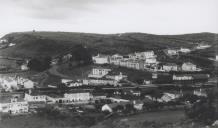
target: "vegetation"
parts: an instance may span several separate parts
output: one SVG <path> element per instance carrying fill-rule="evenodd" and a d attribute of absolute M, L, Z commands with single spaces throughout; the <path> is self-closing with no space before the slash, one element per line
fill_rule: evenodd
<path fill-rule="evenodd" d="M 43 71 L 49 68 L 50 68 L 51 61 L 51 57 L 47 57 L 49 56 L 46 57 L 34 58 L 30 60 L 27 66 L 32 70 L 37 71 Z"/>
<path fill-rule="evenodd" d="M 191 119 L 192 119 L 196 122 L 201 122 L 207 125 L 211 125 L 214 121 L 218 119 L 218 101 L 217 102 L 218 95 L 217 90 L 208 92 L 208 97 L 206 98 L 201 98 L 201 99 L 196 101 L 191 108 L 186 108 L 186 115 Z"/>
<path fill-rule="evenodd" d="M 155 50 L 164 49 L 170 47 L 193 47 L 194 43 L 198 43 L 202 41 L 212 44 L 212 45 L 217 43 L 214 41 L 216 34 L 208 33 L 202 33 L 183 35 L 156 35 L 140 33 L 125 33 L 119 36 L 121 34 L 98 34 L 80 33 L 58 32 L 23 32 L 19 33 L 12 33 L 4 36 L 3 38 L 10 39 L 10 42 L 17 44 L 13 47 L 9 47 L 0 51 L 0 55 L 4 55 L 20 57 L 35 57 L 40 55 L 47 56 L 47 55 L 52 56 L 57 56 L 63 54 L 67 52 L 72 52 L 71 49 L 75 46 L 79 44 L 85 47 L 90 50 L 91 54 L 103 53 L 108 54 L 120 53 L 121 54 L 131 53 L 137 51 L 142 51 L 154 49 Z"/>

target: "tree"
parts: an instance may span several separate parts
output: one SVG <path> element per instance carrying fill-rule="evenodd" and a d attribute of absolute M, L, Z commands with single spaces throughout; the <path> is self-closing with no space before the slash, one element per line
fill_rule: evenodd
<path fill-rule="evenodd" d="M 34 58 L 30 60 L 27 66 L 32 70 L 37 71 L 43 71 L 49 68 L 50 68 L 51 61 L 51 57 L 47 56 L 45 57 Z"/>
<path fill-rule="evenodd" d="M 92 63 L 92 57 L 90 53 L 87 48 L 85 48 L 81 45 L 76 45 L 73 49 L 71 53 L 72 54 L 72 58 L 69 60 L 74 61 L 75 61 L 82 65 L 85 64 L 83 65 L 90 64 Z"/>
<path fill-rule="evenodd" d="M 115 107 L 114 110 L 114 111 L 119 112 L 124 110 L 124 106 L 120 105 L 119 105 Z"/>
<path fill-rule="evenodd" d="M 125 111 L 126 113 L 130 113 L 135 111 L 135 109 L 133 105 L 134 104 L 126 104 L 125 107 Z"/>

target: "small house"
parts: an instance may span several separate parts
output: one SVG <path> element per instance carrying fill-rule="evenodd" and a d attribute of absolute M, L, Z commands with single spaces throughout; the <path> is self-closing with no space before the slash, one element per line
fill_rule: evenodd
<path fill-rule="evenodd" d="M 108 55 L 98 54 L 97 56 L 93 56 L 92 59 L 95 64 L 108 64 L 109 62 L 109 56 Z"/>
<path fill-rule="evenodd" d="M 194 64 L 190 62 L 185 62 L 187 63 L 183 63 L 181 68 L 182 68 L 183 71 L 197 71 L 197 66 Z"/>

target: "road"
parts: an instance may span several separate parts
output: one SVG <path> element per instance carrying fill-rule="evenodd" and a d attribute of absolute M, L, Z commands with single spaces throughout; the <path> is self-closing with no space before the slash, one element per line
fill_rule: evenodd
<path fill-rule="evenodd" d="M 70 77 L 61 73 L 57 71 L 58 67 L 59 66 L 55 65 L 49 69 L 48 72 L 49 73 L 52 75 L 57 76 L 63 78 L 68 78 L 69 80 Z"/>

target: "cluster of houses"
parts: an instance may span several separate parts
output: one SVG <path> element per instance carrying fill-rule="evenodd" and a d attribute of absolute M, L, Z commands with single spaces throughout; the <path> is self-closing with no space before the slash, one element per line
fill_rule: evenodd
<path fill-rule="evenodd" d="M 202 71 L 202 69 L 197 67 L 198 66 L 190 62 L 186 62 L 181 65 L 179 65 L 175 63 L 170 63 L 162 64 L 161 68 L 157 71 L 168 72 L 172 71 L 177 72 L 177 71 L 184 72 L 193 72 Z"/>
<path fill-rule="evenodd" d="M 84 79 L 83 82 L 84 85 L 110 85 L 117 86 L 119 85 L 119 81 L 120 81 L 127 78 L 127 76 L 121 73 L 113 72 L 112 69 L 99 67 L 95 67 L 97 68 L 93 68 L 91 72 L 88 76 L 88 79 Z"/>
<path fill-rule="evenodd" d="M 191 51 L 191 49 L 187 48 L 183 48 L 183 47 L 179 49 L 175 48 L 176 49 L 169 48 L 171 49 L 165 49 L 164 52 L 166 55 L 172 56 L 179 55 L 179 53 L 190 53 Z"/>
<path fill-rule="evenodd" d="M 200 43 L 196 45 L 193 49 L 187 48 L 181 47 L 183 48 L 173 48 L 175 49 L 171 48 L 167 49 L 164 50 L 165 54 L 169 55 L 170 56 L 180 55 L 178 54 L 181 53 L 189 53 L 194 50 L 199 50 L 206 49 L 210 47 L 211 47 L 211 45 L 202 43 Z"/>
<path fill-rule="evenodd" d="M 194 64 L 190 62 L 185 62 L 181 65 L 179 65 L 174 63 L 170 63 L 162 64 L 161 63 L 157 61 L 156 57 L 157 57 L 153 51 L 148 51 L 144 52 L 137 52 L 130 54 L 122 56 L 123 55 L 116 54 L 111 56 L 107 55 L 98 54 L 97 56 L 93 56 L 93 62 L 96 64 L 111 64 L 119 66 L 124 67 L 130 68 L 138 70 L 144 70 L 159 71 L 163 72 L 178 71 L 193 72 L 197 71 L 201 71 L 201 69 L 199 68 Z M 168 51 L 170 54 L 175 53 L 176 53 L 179 51 L 169 50 Z M 188 51 L 187 49 L 183 48 L 182 47 L 180 51 L 184 52 Z"/>
<path fill-rule="evenodd" d="M 146 65 L 156 64 L 158 63 L 156 59 L 157 56 L 155 55 L 154 51 L 146 51 L 144 52 L 136 52 L 131 54 L 125 55 L 123 55 L 115 54 L 111 56 L 107 55 L 98 54 L 97 56 L 93 56 L 92 58 L 94 63 L 97 64 L 111 64 L 123 67 L 125 67 L 140 70 L 146 69 L 145 68 Z"/>
<path fill-rule="evenodd" d="M 17 76 L 0 76 L 0 88 L 5 90 L 6 91 L 12 91 L 14 89 L 24 88 L 31 89 L 29 88 L 34 88 L 34 87 L 36 83 L 29 79 Z"/>
<path fill-rule="evenodd" d="M 125 80 L 127 77 L 127 75 L 125 75 L 121 72 L 117 73 L 119 72 L 112 71 L 112 69 L 100 67 L 93 67 L 90 73 L 88 74 L 88 78 L 80 80 L 63 79 L 62 78 L 61 83 L 66 85 L 68 87 L 76 87 L 84 85 L 91 85 L 95 86 L 102 85 L 108 85 L 119 86 L 119 82 L 122 80 Z"/>
<path fill-rule="evenodd" d="M 41 107 L 40 103 L 41 104 L 82 104 L 86 104 L 90 102 L 93 98 L 93 95 L 88 92 L 79 92 L 73 93 L 55 94 L 47 94 L 33 93 L 30 91 L 29 93 L 25 93 L 24 96 L 20 95 L 2 96 L 0 98 L 0 112 L 14 114 L 24 114 L 29 112 L 29 109 Z"/>

